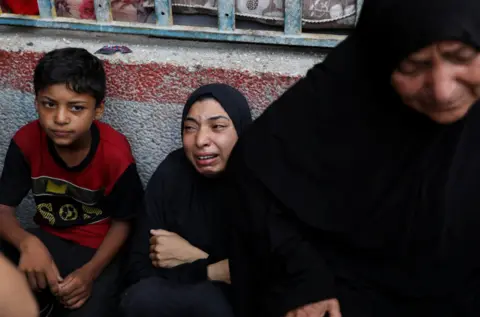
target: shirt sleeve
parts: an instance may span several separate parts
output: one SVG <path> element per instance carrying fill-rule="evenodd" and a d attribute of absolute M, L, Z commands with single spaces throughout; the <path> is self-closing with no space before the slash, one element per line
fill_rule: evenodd
<path fill-rule="evenodd" d="M 10 143 L 5 159 L 2 174 L 0 180 L 0 204 L 14 207 L 18 206 L 31 189 L 31 172 L 30 167 L 18 145 L 17 145 L 13 139 Z"/>
<path fill-rule="evenodd" d="M 129 220 L 135 216 L 143 197 L 143 186 L 136 167 L 136 164 L 131 164 L 119 178 L 107 198 L 108 208 L 110 210 L 112 219 L 121 220 Z"/>

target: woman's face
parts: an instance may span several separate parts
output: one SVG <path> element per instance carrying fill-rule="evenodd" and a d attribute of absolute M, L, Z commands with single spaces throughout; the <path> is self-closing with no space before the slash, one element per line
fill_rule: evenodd
<path fill-rule="evenodd" d="M 193 104 L 188 113 L 183 124 L 183 145 L 187 157 L 199 173 L 206 176 L 212 176 L 224 171 L 229 157 L 234 146 L 238 138 L 233 122 L 220 104 L 215 99 L 204 99 Z"/>
<path fill-rule="evenodd" d="M 446 41 L 436 43 L 412 54 L 400 63 L 391 78 L 393 86 L 399 94 L 406 105 L 426 115 L 438 123 L 445 124 L 454 122 L 464 117 L 470 108 L 480 96 L 480 55 L 474 48 L 460 42 Z"/>

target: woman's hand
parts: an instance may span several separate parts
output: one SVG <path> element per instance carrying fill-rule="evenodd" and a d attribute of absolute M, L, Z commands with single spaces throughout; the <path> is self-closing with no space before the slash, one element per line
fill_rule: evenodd
<path fill-rule="evenodd" d="M 341 317 L 340 306 L 338 300 L 334 299 L 330 299 L 322 301 L 315 303 L 306 305 L 302 307 L 296 309 L 289 312 L 285 317 L 324 317 L 328 313 L 330 317 Z"/>
<path fill-rule="evenodd" d="M 160 268 L 172 268 L 182 264 L 193 262 L 200 259 L 204 259 L 208 257 L 207 253 L 192 245 L 186 240 L 177 234 L 175 233 L 164 230 L 151 230 L 152 236 L 150 240 L 150 258 L 154 266 Z"/>

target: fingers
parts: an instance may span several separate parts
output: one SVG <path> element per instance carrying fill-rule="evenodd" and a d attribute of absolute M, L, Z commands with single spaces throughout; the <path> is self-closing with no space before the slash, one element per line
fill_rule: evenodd
<path fill-rule="evenodd" d="M 169 259 L 166 257 L 161 253 L 160 253 L 153 252 L 149 254 L 150 259 L 153 261 L 163 261 Z"/>
<path fill-rule="evenodd" d="M 74 289 L 69 293 L 61 297 L 61 299 L 62 303 L 66 304 L 71 302 L 74 299 L 78 297 L 82 297 L 80 296 L 85 293 L 86 290 L 84 288 L 80 287 L 75 289 Z M 71 305 L 77 301 L 74 301 L 74 302 L 69 305 Z"/>
<path fill-rule="evenodd" d="M 46 288 L 47 284 L 46 275 L 42 272 L 36 272 L 35 275 L 36 279 L 37 287 L 42 290 Z"/>
<path fill-rule="evenodd" d="M 62 280 L 57 267 L 56 266 L 54 262 L 52 262 L 52 264 L 51 268 L 47 271 L 45 275 L 46 275 L 47 282 L 50 289 L 53 294 L 57 294 L 59 290 L 59 284 Z"/>
<path fill-rule="evenodd" d="M 159 261 L 159 263 L 160 267 L 165 268 L 172 268 L 178 265 L 178 261 L 166 260 L 162 261 Z"/>
<path fill-rule="evenodd" d="M 150 243 L 150 248 L 162 245 L 167 244 L 169 240 L 172 236 L 170 235 L 155 235 L 151 237 L 149 241 Z"/>
<path fill-rule="evenodd" d="M 83 306 L 88 299 L 89 298 L 84 298 L 86 299 L 83 299 L 79 301 L 75 304 L 69 307 L 68 308 L 73 310 L 78 309 Z"/>
<path fill-rule="evenodd" d="M 74 289 L 78 288 L 77 286 L 76 279 L 69 276 L 67 276 L 67 277 L 59 286 L 58 295 L 62 297 L 68 296 L 69 294 L 73 292 Z"/>
<path fill-rule="evenodd" d="M 296 309 L 289 312 L 285 317 L 323 317 L 327 316 L 332 317 L 341 317 L 340 306 L 338 300 L 334 299 L 326 300 L 319 302 L 310 304 Z"/>
<path fill-rule="evenodd" d="M 296 317 L 322 317 L 325 315 L 321 313 L 319 314 L 321 315 L 315 314 L 316 315 L 310 314 L 305 310 L 303 309 L 300 309 L 297 313 Z"/>
<path fill-rule="evenodd" d="M 150 247 L 150 252 L 153 253 L 160 253 L 162 251 L 162 247 L 161 244 L 155 243 L 157 244 L 152 244 Z"/>
<path fill-rule="evenodd" d="M 84 292 L 79 295 L 70 299 L 69 300 L 64 302 L 64 306 L 68 309 L 72 309 L 72 310 L 80 308 L 88 299 L 89 297 L 87 293 L 85 292 Z"/>
<path fill-rule="evenodd" d="M 171 235 L 174 233 L 165 230 L 159 229 L 154 229 L 149 232 L 154 236 L 166 236 Z"/>
<path fill-rule="evenodd" d="M 149 239 L 149 242 L 152 247 L 153 246 L 154 246 L 158 243 L 157 240 L 158 237 L 154 235 Z"/>
<path fill-rule="evenodd" d="M 37 291 L 38 289 L 38 287 L 36 277 L 36 273 L 34 272 L 26 272 L 26 277 L 27 275 L 28 282 L 32 290 Z"/>
<path fill-rule="evenodd" d="M 329 302 L 329 303 L 328 309 L 329 317 L 341 317 L 340 305 L 338 301 L 339 300 L 334 299 Z"/>
<path fill-rule="evenodd" d="M 328 310 L 328 306 L 326 301 L 322 301 L 322 302 L 315 303 L 302 307 L 301 309 L 305 314 L 305 316 L 312 317 L 324 317 L 326 314 Z"/>
<path fill-rule="evenodd" d="M 172 268 L 182 264 L 183 262 L 173 259 L 169 259 L 167 260 L 154 260 L 152 261 L 152 265 L 157 268 Z"/>
<path fill-rule="evenodd" d="M 156 248 L 150 252 L 149 257 L 152 261 L 163 261 L 177 259 L 168 252 L 163 252 L 165 251 L 160 248 Z"/>

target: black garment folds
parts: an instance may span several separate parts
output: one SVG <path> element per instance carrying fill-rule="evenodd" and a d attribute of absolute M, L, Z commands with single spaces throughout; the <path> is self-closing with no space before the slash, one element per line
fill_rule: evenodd
<path fill-rule="evenodd" d="M 453 124 L 440 125 L 404 105 L 390 84 L 390 77 L 396 65 L 410 54 L 439 40 L 458 40 L 480 49 L 480 0 L 365 0 L 358 25 L 351 35 L 265 111 L 239 140 L 230 160 L 229 169 L 238 192 L 238 202 L 234 215 L 234 244 L 230 261 L 238 316 L 282 316 L 296 307 L 330 298 L 339 298 L 343 317 L 376 316 L 480 316 L 479 250 L 480 242 L 480 108 L 476 103 L 465 118 Z"/>

